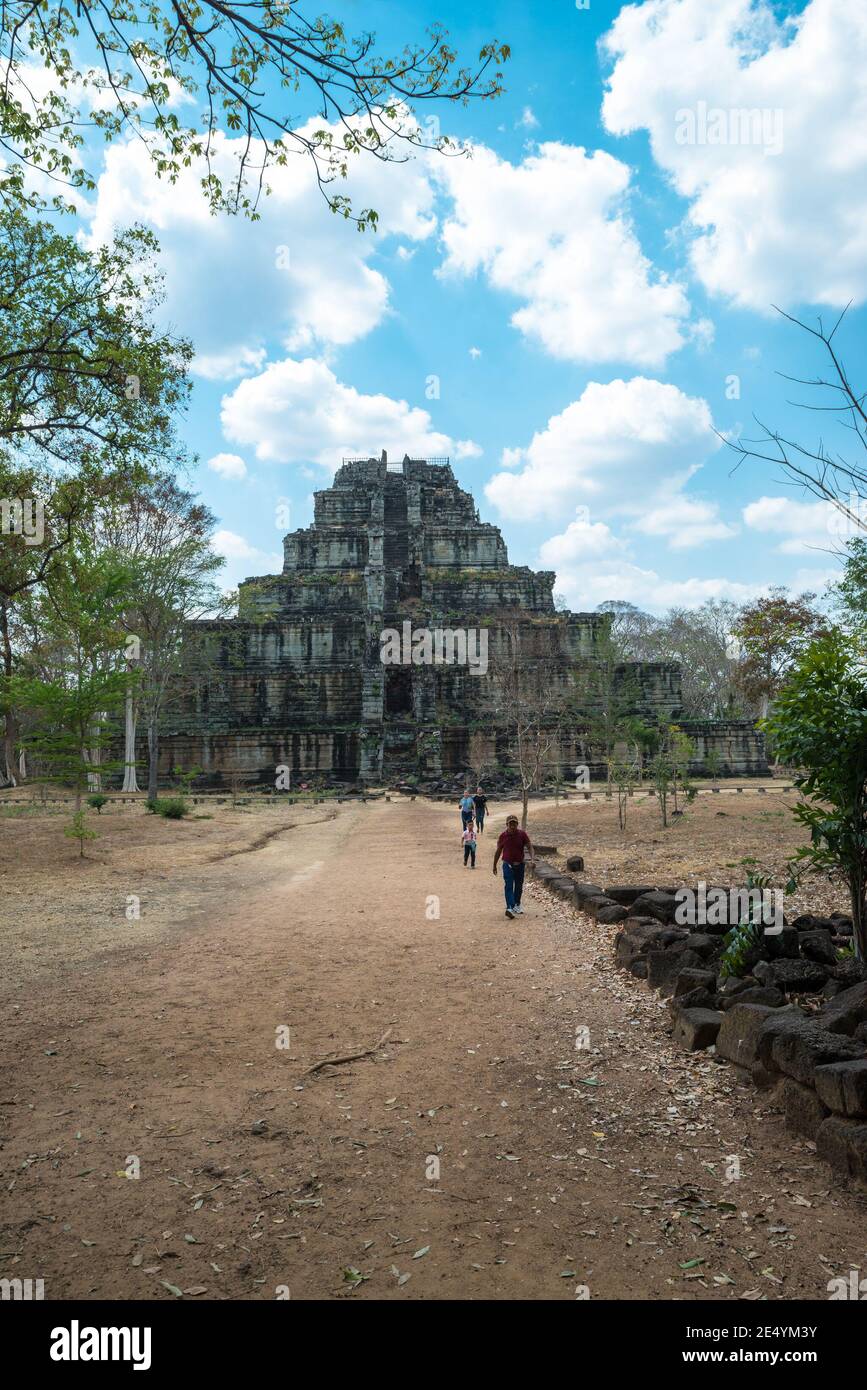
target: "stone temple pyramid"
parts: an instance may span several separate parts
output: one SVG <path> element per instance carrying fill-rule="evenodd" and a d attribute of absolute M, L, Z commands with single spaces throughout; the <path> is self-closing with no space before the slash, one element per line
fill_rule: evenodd
<path fill-rule="evenodd" d="M 423 786 L 454 778 L 483 761 L 490 782 L 509 775 L 511 732 L 497 680 L 498 662 L 518 636 L 523 659 L 563 691 L 598 660 L 608 635 L 608 615 L 556 611 L 553 596 L 554 573 L 511 565 L 499 528 L 480 520 L 473 498 L 457 484 L 448 459 L 410 459 L 392 464 L 383 456 L 345 459 L 331 486 L 315 494 L 314 523 L 285 536 L 282 574 L 246 580 L 240 587 L 238 618 L 189 623 L 186 639 L 188 673 L 176 690 L 162 740 L 163 767 L 202 768 L 205 782 L 218 787 L 237 776 L 274 787 L 276 768 L 287 767 L 295 776 L 345 783 L 383 784 L 411 780 Z M 763 740 L 749 721 L 687 722 L 678 719 L 681 701 L 680 668 L 676 664 L 628 663 L 617 669 L 635 713 L 648 720 L 677 720 L 695 743 L 697 768 L 714 749 L 724 773 L 755 776 L 767 771 Z M 558 740 L 553 760 L 567 782 L 585 756 L 580 722 Z"/>

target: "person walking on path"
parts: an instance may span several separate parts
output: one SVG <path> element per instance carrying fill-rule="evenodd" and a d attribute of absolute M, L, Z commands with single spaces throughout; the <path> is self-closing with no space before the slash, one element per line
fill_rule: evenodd
<path fill-rule="evenodd" d="M 464 868 L 467 864 L 469 858 L 471 862 L 471 868 L 475 870 L 475 863 L 477 843 L 476 836 L 476 830 L 472 820 L 462 833 L 463 855 Z"/>
<path fill-rule="evenodd" d="M 523 913 L 521 902 L 526 862 L 533 863 L 534 853 L 530 838 L 526 831 L 519 829 L 517 816 L 507 816 L 506 829 L 499 835 L 493 865 L 493 872 L 496 877 L 498 863 L 501 857 L 503 861 L 503 875 L 506 909 L 505 916 L 512 918 Z"/>
<path fill-rule="evenodd" d="M 473 799 L 475 808 L 475 815 L 477 828 L 479 833 L 483 833 L 484 822 L 486 814 L 487 804 L 487 799 L 483 793 L 482 788 L 478 787 L 475 795 Z"/>
<path fill-rule="evenodd" d="M 474 818 L 475 810 L 475 805 L 474 800 L 468 788 L 467 788 L 459 804 L 462 821 L 462 828 L 465 830 L 470 822 Z"/>

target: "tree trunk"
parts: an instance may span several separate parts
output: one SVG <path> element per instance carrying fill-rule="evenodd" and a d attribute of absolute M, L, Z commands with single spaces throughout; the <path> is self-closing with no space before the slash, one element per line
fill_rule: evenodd
<path fill-rule="evenodd" d="M 148 775 L 148 800 L 156 800 L 158 796 L 158 772 L 159 742 L 157 722 L 155 717 L 148 725 L 147 733 L 149 762 Z"/>
<path fill-rule="evenodd" d="M 522 813 L 521 828 L 526 831 L 528 819 L 529 788 L 522 783 Z"/>
<path fill-rule="evenodd" d="M 88 791 L 92 793 L 101 793 L 102 787 L 101 774 L 99 770 L 101 762 L 101 749 L 98 744 L 89 750 L 87 759 L 92 770 L 88 771 L 87 778 Z"/>
<path fill-rule="evenodd" d="M 19 776 L 22 782 L 26 780 L 27 776 L 26 756 L 24 748 L 19 751 L 18 768 Z"/>
<path fill-rule="evenodd" d="M 136 792 L 140 790 L 138 786 L 135 761 L 136 745 L 136 711 L 132 688 L 128 688 L 126 693 L 125 706 L 125 740 L 123 792 Z"/>
<path fill-rule="evenodd" d="M 17 723 L 14 712 L 8 705 L 5 711 L 4 760 L 5 778 L 8 784 L 13 787 L 17 785 L 16 770 L 15 745 L 17 740 Z M 11 641 L 9 634 L 7 606 L 5 602 L 0 605 L 0 634 L 3 646 L 3 673 L 7 680 L 11 678 L 13 669 Z"/>
<path fill-rule="evenodd" d="M 15 773 L 15 747 L 16 737 L 14 716 L 11 709 L 7 709 L 5 716 L 4 751 L 4 774 L 7 784 L 13 787 L 17 785 L 17 779 Z"/>
<path fill-rule="evenodd" d="M 865 885 L 858 879 L 850 881 L 850 895 L 853 923 L 853 936 L 856 958 L 863 961 L 867 959 L 867 902 L 865 902 Z"/>

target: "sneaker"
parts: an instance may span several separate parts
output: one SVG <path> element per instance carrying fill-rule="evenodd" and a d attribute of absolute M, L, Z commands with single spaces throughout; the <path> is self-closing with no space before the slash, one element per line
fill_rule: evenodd
<path fill-rule="evenodd" d="M 523 915 L 523 910 L 520 905 L 516 905 L 513 912 L 517 915 Z"/>
<path fill-rule="evenodd" d="M 505 916 L 509 918 L 514 918 L 515 914 L 514 909 L 506 908 L 505 912 Z"/>

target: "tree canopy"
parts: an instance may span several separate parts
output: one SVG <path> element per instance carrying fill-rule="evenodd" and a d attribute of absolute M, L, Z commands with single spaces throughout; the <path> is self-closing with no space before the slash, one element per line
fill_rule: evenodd
<path fill-rule="evenodd" d="M 103 142 L 129 133 L 143 141 L 158 172 L 174 180 L 184 167 L 203 161 L 202 187 L 212 207 L 254 212 L 268 167 L 283 165 L 293 152 L 309 158 L 330 207 L 364 227 L 376 223 L 375 209 L 352 210 L 349 198 L 331 191 L 330 184 L 346 174 L 351 157 L 362 152 L 384 161 L 405 157 L 410 146 L 445 149 L 450 141 L 421 125 L 416 108 L 438 100 L 461 103 L 498 96 L 509 46 L 493 41 L 483 43 L 475 57 L 462 61 L 441 25 L 429 28 L 422 39 L 389 56 L 379 51 L 373 33 L 348 34 L 340 21 L 321 14 L 308 19 L 291 0 L 0 0 L 0 149 L 8 160 L 0 190 L 21 195 L 29 168 L 64 188 L 94 188 L 84 146 L 93 135 Z M 226 184 L 214 161 L 219 130 L 239 138 L 234 176 Z M 312 110 L 323 125 L 307 122 Z"/>

